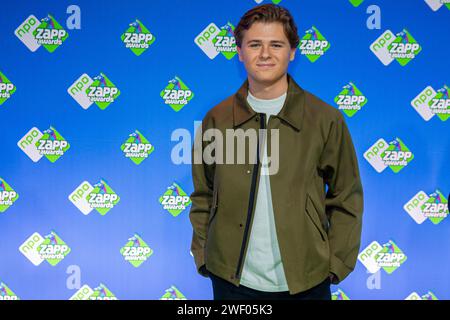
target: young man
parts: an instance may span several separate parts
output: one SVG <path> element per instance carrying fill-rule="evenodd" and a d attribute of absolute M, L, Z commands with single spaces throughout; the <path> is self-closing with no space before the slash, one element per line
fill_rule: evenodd
<path fill-rule="evenodd" d="M 190 217 L 193 228 L 192 250 L 199 273 L 212 279 L 214 299 L 331 299 L 330 283 L 339 284 L 354 268 L 360 244 L 363 203 L 363 194 L 357 159 L 349 131 L 340 112 L 298 86 L 287 72 L 289 62 L 294 59 L 299 40 L 296 26 L 290 13 L 282 7 L 270 4 L 254 7 L 244 15 L 235 30 L 235 35 L 239 59 L 245 66 L 248 77 L 238 92 L 210 110 L 203 120 L 201 128 L 204 134 L 197 134 L 194 145 L 192 170 L 194 187 Z M 250 142 L 249 147 L 256 147 L 256 155 L 244 147 L 244 161 L 224 162 L 218 159 L 235 159 L 235 152 L 243 149 L 232 144 L 243 132 Z M 254 130 L 257 141 L 251 139 Z"/>

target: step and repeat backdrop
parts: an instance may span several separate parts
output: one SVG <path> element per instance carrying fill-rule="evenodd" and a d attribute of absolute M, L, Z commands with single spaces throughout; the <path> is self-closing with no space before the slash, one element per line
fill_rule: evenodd
<path fill-rule="evenodd" d="M 190 248 L 192 229 L 189 219 L 190 195 L 193 190 L 190 159 L 195 128 L 209 109 L 236 91 L 246 78 L 245 70 L 238 59 L 233 31 L 243 13 L 257 4 L 273 2 L 269 0 L 174 1 L 3 1 L 0 7 L 0 254 L 0 300 L 29 299 L 212 299 L 211 281 L 197 274 Z M 450 138 L 449 57 L 450 3 L 442 0 L 343 0 L 339 1 L 279 0 L 274 2 L 288 8 L 296 20 L 301 41 L 289 71 L 299 84 L 344 113 L 356 148 L 365 195 L 365 205 L 361 249 L 354 272 L 340 284 L 332 286 L 333 299 L 450 299 L 450 224 L 447 198 L 450 191 Z"/>

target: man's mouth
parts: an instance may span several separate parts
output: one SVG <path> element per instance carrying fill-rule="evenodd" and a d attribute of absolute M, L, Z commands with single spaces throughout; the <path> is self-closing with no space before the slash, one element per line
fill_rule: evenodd
<path fill-rule="evenodd" d="M 275 66 L 275 64 L 263 63 L 259 64 L 256 64 L 257 67 L 262 68 L 271 68 Z"/>

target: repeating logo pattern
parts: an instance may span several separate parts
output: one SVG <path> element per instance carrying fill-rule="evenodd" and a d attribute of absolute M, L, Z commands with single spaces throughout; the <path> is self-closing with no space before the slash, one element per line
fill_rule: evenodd
<path fill-rule="evenodd" d="M 14 84 L 0 71 L 0 105 L 2 105 L 7 100 L 11 97 L 11 96 L 16 90 L 16 88 Z"/>
<path fill-rule="evenodd" d="M 353 82 L 350 82 L 344 86 L 342 91 L 336 96 L 334 101 L 338 105 L 338 109 L 342 110 L 347 116 L 352 117 L 356 113 L 361 110 L 362 107 L 367 103 L 367 99 L 364 95 L 356 86 Z"/>
<path fill-rule="evenodd" d="M 132 237 L 130 237 L 124 247 L 121 248 L 120 252 L 126 261 L 127 261 L 133 266 L 137 268 L 143 263 L 148 260 L 148 259 L 153 253 L 153 251 L 139 235 L 135 233 Z"/>
<path fill-rule="evenodd" d="M 306 56 L 310 62 L 314 62 L 324 55 L 326 51 L 328 51 L 330 47 L 330 43 L 329 43 L 318 29 L 314 25 L 310 29 L 306 30 L 305 35 L 301 38 L 299 46 L 300 53 Z"/>
<path fill-rule="evenodd" d="M 171 186 L 169 186 L 167 190 L 159 199 L 160 204 L 163 206 L 163 209 L 168 211 L 172 216 L 176 217 L 188 207 L 192 203 L 189 197 L 186 193 L 178 184 L 174 182 Z"/>
<path fill-rule="evenodd" d="M 414 155 L 404 143 L 398 137 L 388 143 L 382 138 L 381 138 L 364 153 L 364 157 L 372 166 L 376 171 L 380 173 L 388 167 L 395 173 L 397 173 L 405 167 L 414 159 Z"/>
<path fill-rule="evenodd" d="M 185 296 L 174 286 L 169 287 L 171 288 L 166 289 L 166 291 L 164 295 L 162 296 L 160 300 L 187 300 Z"/>
<path fill-rule="evenodd" d="M 447 8 L 448 9 L 450 10 L 450 4 L 449 0 L 425 0 L 425 1 L 433 11 L 436 11 L 440 9 L 441 7 L 445 5 Z"/>
<path fill-rule="evenodd" d="M 49 129 L 45 130 L 42 132 L 34 126 L 18 143 L 19 148 L 34 162 L 38 162 L 44 155 L 52 164 L 65 154 L 70 147 L 68 142 L 54 127 L 50 126 Z"/>
<path fill-rule="evenodd" d="M 18 296 L 4 283 L 0 281 L 0 300 L 20 300 Z"/>
<path fill-rule="evenodd" d="M 36 232 L 32 235 L 19 247 L 19 251 L 27 258 L 36 266 L 39 266 L 43 261 L 47 261 L 51 266 L 55 266 L 58 264 L 70 253 L 71 249 L 62 239 L 55 231 L 51 231 L 51 232 L 43 237 L 38 233 Z"/>
<path fill-rule="evenodd" d="M 40 20 L 33 15 L 30 15 L 15 31 L 16 36 L 27 46 L 30 51 L 34 52 L 42 46 L 51 53 L 55 51 L 68 37 L 68 33 L 58 22 L 52 15 L 49 14 Z"/>
<path fill-rule="evenodd" d="M 160 95 L 164 101 L 164 103 L 170 106 L 173 110 L 177 112 L 181 110 L 194 96 L 193 92 L 189 89 L 185 83 L 176 75 L 174 78 L 168 81 L 168 85 L 161 91 Z"/>
<path fill-rule="evenodd" d="M 377 241 L 374 241 L 370 244 L 358 255 L 358 259 L 367 269 L 371 273 L 375 273 L 382 268 L 386 271 L 386 273 L 390 274 L 400 267 L 406 260 L 407 258 L 406 254 L 401 250 L 393 240 L 389 240 L 388 242 L 381 246 Z"/>
<path fill-rule="evenodd" d="M 422 49 L 420 45 L 412 35 L 405 28 L 403 30 L 394 35 L 394 34 L 391 30 L 387 30 L 371 44 L 370 49 L 385 66 L 389 65 L 392 61 L 396 60 L 401 66 L 405 66 L 417 56 Z"/>
<path fill-rule="evenodd" d="M 237 53 L 237 49 L 236 42 L 234 34 L 235 26 L 230 22 L 228 22 L 220 28 L 214 23 L 210 23 L 205 29 L 198 34 L 194 40 L 195 44 L 211 59 L 213 59 L 221 53 L 227 60 L 231 60 Z"/>
<path fill-rule="evenodd" d="M 13 205 L 13 204 L 19 197 L 19 196 L 16 191 L 13 190 L 13 189 L 4 179 L 0 178 L 0 213 L 4 212 Z"/>
<path fill-rule="evenodd" d="M 85 215 L 90 214 L 94 209 L 103 216 L 105 215 L 119 203 L 120 198 L 103 178 L 97 184 L 92 185 L 87 181 L 83 181 L 76 189 L 73 193 L 69 195 L 69 200 Z"/>
<path fill-rule="evenodd" d="M 122 34 L 121 39 L 125 45 L 125 47 L 130 49 L 135 55 L 139 56 L 149 48 L 153 43 L 156 40 L 154 35 L 142 24 L 142 22 L 137 19 L 130 23 L 128 29 Z"/>
<path fill-rule="evenodd" d="M 443 87 L 436 90 L 432 87 L 428 86 L 411 101 L 411 105 L 419 114 L 425 121 L 429 121 L 433 117 L 436 115 L 441 121 L 446 121 L 450 116 L 450 98 L 449 96 L 450 90 L 446 84 Z"/>
<path fill-rule="evenodd" d="M 410 200 L 404 205 L 404 210 L 414 219 L 416 223 L 421 224 L 426 220 L 429 219 L 432 223 L 436 225 L 443 221 L 449 214 L 448 201 L 441 191 L 437 189 L 433 193 L 427 195 L 424 191 L 420 191 Z"/>
<path fill-rule="evenodd" d="M 429 291 L 426 294 L 422 295 L 420 295 L 416 292 L 411 293 L 405 300 L 439 300 L 433 292 Z"/>
<path fill-rule="evenodd" d="M 88 52 L 85 47 L 84 38 L 76 36 L 77 30 L 70 26 L 69 20 L 66 25 L 63 16 L 56 12 L 58 19 L 51 13 L 47 13 L 48 7 L 35 15 L 25 12 L 12 24 L 5 25 L 5 41 L 9 41 L 16 45 L 19 53 L 29 57 L 28 62 L 21 58 L 19 64 L 5 65 L 12 59 L 5 59 L 0 67 L 0 106 L 5 105 L 0 108 L 4 138 L 5 151 L 2 155 L 2 166 L 0 170 L 0 217 L 5 220 L 12 216 L 31 225 L 40 219 L 42 210 L 52 209 L 49 200 L 45 203 L 37 201 L 36 210 L 28 210 L 30 205 L 34 203 L 37 193 L 33 193 L 32 187 L 42 191 L 49 185 L 41 177 L 57 178 L 61 171 L 72 165 L 72 161 L 76 161 L 79 154 L 78 137 L 72 134 L 73 130 L 58 121 L 59 111 L 64 112 L 67 106 L 75 103 L 62 93 L 62 99 L 51 101 L 55 114 L 40 115 L 39 103 L 49 103 L 44 100 L 36 99 L 36 107 L 33 100 L 29 100 L 33 113 L 26 115 L 26 120 L 15 116 L 14 112 L 25 112 L 24 104 L 29 103 L 23 98 L 34 97 L 31 93 L 31 84 L 53 83 L 54 78 L 43 78 L 39 72 L 32 80 L 21 79 L 23 61 L 27 72 L 32 75 L 34 70 L 27 68 L 37 66 L 42 62 L 48 63 L 52 72 L 69 75 L 62 83 L 64 89 L 81 108 L 68 107 L 73 114 L 82 114 L 83 117 L 73 119 L 73 123 L 90 125 L 103 121 L 119 120 L 116 122 L 128 127 L 119 136 L 114 138 L 111 161 L 119 159 L 118 164 L 126 163 L 125 167 L 118 167 L 117 172 L 129 168 L 142 177 L 146 169 L 156 170 L 148 167 L 151 161 L 141 166 L 143 161 L 151 156 L 158 157 L 154 152 L 154 141 L 163 154 L 165 149 L 164 142 L 155 140 L 160 133 L 144 121 L 138 124 L 139 131 L 133 124 L 126 123 L 127 117 L 137 116 L 129 112 L 130 97 L 134 97 L 136 93 L 134 89 L 136 82 L 126 87 L 121 81 L 120 72 L 109 66 L 96 65 L 94 70 L 88 70 L 89 66 L 78 66 L 79 62 L 92 62 L 82 57 L 74 63 L 76 72 L 72 74 L 70 69 L 59 68 L 59 63 L 68 57 L 72 51 Z M 364 66 L 364 73 L 376 70 L 380 73 L 364 79 L 352 73 L 354 67 L 348 64 L 344 65 L 349 71 L 346 77 L 342 77 L 331 94 L 326 99 L 334 101 L 335 107 L 348 117 L 350 122 L 361 121 L 358 125 L 363 126 L 370 124 L 363 119 L 353 116 L 364 108 L 367 115 L 372 107 L 380 113 L 386 112 L 386 121 L 390 121 L 388 112 L 380 105 L 372 105 L 381 95 L 371 78 L 378 76 L 382 82 L 383 77 L 397 76 L 400 81 L 408 84 L 401 93 L 404 99 L 402 105 L 392 107 L 403 108 L 401 121 L 405 124 L 419 115 L 426 123 L 416 131 L 433 128 L 442 129 L 442 136 L 426 132 L 430 150 L 436 147 L 445 156 L 447 118 L 450 114 L 450 103 L 448 81 L 445 77 L 448 73 L 446 59 L 439 61 L 439 67 L 433 78 L 420 83 L 417 87 L 412 87 L 414 82 L 408 83 L 408 77 L 415 77 L 423 64 L 433 64 L 430 42 L 438 43 L 445 52 L 447 42 L 435 35 L 435 28 L 430 22 L 427 37 L 413 22 L 400 20 L 397 26 L 384 26 L 383 30 L 369 32 L 367 41 L 355 42 L 355 47 L 363 48 L 366 52 L 370 63 L 377 68 L 370 69 L 371 65 Z M 140 12 L 123 13 L 126 18 L 119 23 L 114 23 L 117 28 L 112 36 L 103 38 L 113 40 L 106 45 L 115 45 L 123 54 L 123 60 L 140 62 L 139 66 L 143 66 L 148 62 L 159 62 L 160 57 L 151 55 L 157 52 L 158 46 L 173 42 L 173 46 L 163 49 L 164 54 L 174 54 L 175 59 L 189 59 L 191 53 L 203 58 L 196 70 L 210 66 L 211 61 L 222 55 L 213 67 L 219 67 L 223 64 L 238 63 L 231 61 L 237 53 L 236 41 L 234 33 L 238 15 L 234 15 L 234 20 L 224 17 L 214 23 L 207 16 L 203 17 L 198 29 L 193 32 L 188 27 L 180 29 L 176 21 L 169 21 L 173 34 L 169 38 L 166 31 L 155 21 L 142 21 L 136 17 Z M 397 214 L 407 222 L 411 218 L 418 224 L 424 224 L 421 228 L 428 228 L 443 231 L 449 214 L 446 185 L 436 181 L 434 186 L 421 187 L 421 181 L 412 181 L 408 192 L 403 179 L 410 174 L 421 175 L 433 180 L 442 180 L 442 173 L 446 174 L 445 167 L 433 167 L 433 163 L 428 164 L 430 172 L 420 172 L 420 161 L 424 162 L 423 145 L 419 139 L 415 140 L 415 135 L 407 135 L 398 130 L 401 139 L 396 136 L 391 140 L 378 139 L 368 150 L 357 150 L 358 154 L 363 156 L 375 170 L 368 173 L 380 177 L 380 181 L 386 178 L 377 175 L 389 167 L 393 173 L 398 173 L 408 166 L 404 173 L 391 178 L 405 189 L 402 196 L 398 197 L 399 207 L 389 203 L 393 215 Z M 78 257 L 71 252 L 85 249 L 73 239 L 73 234 L 68 233 L 48 219 L 58 231 L 52 230 L 48 234 L 33 232 L 37 228 L 27 231 L 16 240 L 10 238 L 8 228 L 2 228 L 8 233 L 5 237 L 12 245 L 15 252 L 20 251 L 19 260 L 30 268 L 39 266 L 45 261 L 44 266 L 37 270 L 45 271 L 46 267 L 53 271 L 62 270 L 65 264 Z M 130 205 L 123 190 L 134 192 L 132 184 L 121 186 L 114 172 L 110 172 L 111 185 L 102 177 L 94 184 L 84 180 L 77 188 L 73 189 L 81 180 L 72 184 L 51 184 L 57 187 L 44 194 L 54 201 L 52 190 L 61 191 L 83 215 L 87 215 L 96 210 L 102 217 L 119 204 L 125 208 Z M 161 63 L 161 69 L 150 70 L 149 74 L 158 76 L 157 92 L 154 101 L 143 106 L 149 110 L 159 108 L 169 114 L 168 119 L 158 118 L 161 124 L 155 129 L 160 130 L 172 121 L 175 122 L 180 119 L 180 115 L 173 114 L 164 106 L 158 107 L 158 100 L 162 106 L 162 101 L 176 112 L 184 108 L 194 97 L 194 93 L 203 99 L 206 93 L 199 88 L 188 88 L 195 83 L 191 75 L 183 76 L 189 73 L 189 63 L 184 66 L 188 69 L 182 71 L 183 67 L 178 67 L 183 80 L 172 71 L 164 73 L 164 69 L 170 67 Z M 358 260 L 373 275 L 382 269 L 390 277 L 385 281 L 396 282 L 402 274 L 394 272 L 407 263 L 406 271 L 416 262 L 420 255 L 414 255 L 413 243 L 405 243 L 403 238 L 396 242 L 390 238 L 386 243 L 373 241 L 358 254 Z M 302 25 L 298 50 L 312 63 L 316 62 L 322 56 L 326 55 L 322 62 L 332 62 L 341 67 L 336 43 L 345 37 L 352 39 L 353 34 L 350 32 L 343 34 L 336 32 L 327 21 L 319 17 L 313 26 L 308 22 Z M 113 246 L 115 259 L 121 262 L 118 267 L 126 268 L 132 275 L 140 274 L 152 262 L 137 270 L 148 259 L 165 259 L 164 255 L 153 257 L 153 250 L 138 233 L 132 233 L 134 229 Z M 158 216 L 158 212 L 176 217 L 187 210 L 191 202 L 184 181 L 183 188 L 177 183 L 170 181 L 163 182 L 171 185 L 166 189 L 161 186 L 161 180 L 155 185 L 151 175 L 149 181 L 156 191 L 157 202 L 154 194 L 145 191 L 147 198 L 143 198 L 143 203 L 149 205 L 148 199 L 153 198 L 153 210 L 145 211 Z M 75 291 L 67 291 L 61 296 L 73 300 L 116 300 L 116 290 L 120 297 L 127 295 L 128 291 L 121 291 L 110 282 L 114 293 L 102 282 L 97 287 L 86 284 Z M 425 0 L 420 3 L 427 14 L 441 20 L 450 10 L 450 0 Z M 0 281 L 0 300 L 16 300 L 20 298 L 13 292 L 20 289 L 15 280 L 7 273 L 0 276 L 6 283 Z M 185 294 L 191 294 L 183 288 L 183 293 L 173 284 L 163 292 L 158 291 L 153 297 L 163 300 L 186 300 Z M 437 300 L 443 293 L 430 286 L 433 291 L 421 289 L 421 291 L 413 292 L 405 299 L 412 300 Z M 76 214 L 71 218 L 62 216 L 73 206 L 65 199 L 62 206 L 56 209 L 65 223 L 71 223 L 73 218 L 86 222 L 88 218 Z M 210 69 L 207 80 L 219 86 L 235 86 L 235 84 L 227 83 L 222 79 L 221 69 Z M 13 155 L 8 148 L 8 143 L 12 142 L 20 163 L 22 174 L 28 183 L 17 177 L 18 173 L 11 169 L 10 162 L 14 160 Z M 365 0 L 350 0 L 346 5 L 353 14 L 364 12 Z M 353 291 L 349 297 L 345 291 L 347 287 L 334 289 L 332 300 L 349 300 L 357 297 Z M 196 46 L 179 48 L 176 35 L 188 36 L 194 41 Z M 210 108 L 205 103 L 210 104 L 213 100 L 203 100 L 201 107 L 194 102 L 189 108 L 198 108 L 198 115 Z M 96 58 L 115 54 L 105 48 L 96 51 Z M 79 166 L 80 174 L 88 177 L 92 172 L 90 166 Z M 111 222 L 114 215 L 94 221 L 98 218 L 96 214 L 89 219 L 98 223 Z M 106 110 L 114 103 L 112 110 L 98 113 L 95 107 L 89 113 L 82 111 L 91 108 L 95 104 L 101 110 Z M 272 3 L 278 4 L 282 0 L 254 0 L 255 4 Z M 33 126 L 41 126 L 38 122 L 42 118 L 47 119 L 49 127 L 39 129 Z M 366 148 L 381 135 L 376 126 L 372 126 L 376 139 L 367 142 Z M 95 21 L 102 31 L 102 36 L 107 30 L 100 19 Z M 33 221 L 27 220 L 28 216 L 21 217 L 27 211 L 33 211 Z M 311 71 L 321 70 L 320 64 L 311 64 L 307 63 L 308 67 L 316 66 Z M 145 235 L 145 230 L 154 226 L 143 225 L 141 230 L 135 230 Z M 15 47 L 11 45 L 4 53 L 14 54 Z M 31 185 L 35 175 L 40 177 L 38 185 Z M 366 62 L 355 56 L 350 58 L 357 63 Z M 113 113 L 122 111 L 118 118 L 109 118 Z M 127 97 L 118 98 L 122 93 L 120 89 L 126 90 Z M 82 21 L 86 34 L 92 32 Z M 16 293 L 23 298 L 28 294 L 20 291 Z M 138 113 L 139 120 L 144 120 L 144 113 Z M 382 7 L 384 14 L 391 4 Z M 295 2 L 286 3 L 287 6 L 296 6 Z M 154 34 L 147 26 L 153 31 L 157 31 L 158 43 Z M 129 158 L 137 167 L 122 158 Z M 34 294 L 39 298 L 40 291 L 34 290 Z M 45 160 L 36 165 L 44 156 L 50 163 Z M 108 176 L 108 172 L 102 172 L 100 176 Z M 19 270 L 14 276 L 20 280 Z M 112 186 L 123 196 L 122 200 Z M 84 230 L 76 230 L 75 225 L 73 231 L 80 231 L 80 236 Z M 331 46 L 330 40 L 336 49 L 330 50 Z M 128 65 L 122 65 L 124 70 L 128 70 Z M 167 79 L 167 83 L 161 83 L 161 79 Z M 447 263 L 444 256 L 441 264 Z M 93 173 L 98 169 L 96 162 Z M 426 11 L 440 11 L 434 14 Z M 400 95 L 397 87 L 394 93 Z M 16 141 L 20 151 L 15 149 Z M 385 188 L 388 193 L 393 188 Z M 393 64 L 389 69 L 383 67 Z M 32 127 L 23 137 L 22 134 Z M 42 46 L 41 52 L 35 52 Z M 130 77 L 134 69 L 130 68 Z M 94 164 L 94 158 L 88 158 Z M 436 261 L 437 267 L 442 261 Z M 101 131 L 98 135 L 103 140 Z M 15 169 L 19 168 L 16 160 Z M 38 276 L 35 281 L 42 281 Z M 124 62 L 117 60 L 118 65 Z M 354 10 L 352 6 L 361 8 Z M 154 117 L 153 110 L 149 114 Z M 410 164 L 416 156 L 417 160 Z M 403 209 L 410 217 L 406 217 Z M 10 289 L 5 283 L 11 284 Z M 70 32 L 71 39 L 67 41 Z M 79 76 L 76 82 L 71 82 Z M 367 213 L 372 209 L 366 208 Z M 385 87 L 380 84 L 379 89 Z M 331 58 L 338 59 L 333 62 Z M 369 98 L 371 103 L 367 106 Z M 133 235 L 127 239 L 128 234 Z M 120 213 L 120 208 L 115 212 Z M 5 270 L 9 267 L 6 263 Z M 199 33 L 202 27 L 206 27 Z M 430 61 L 424 61 L 425 57 Z M 109 228 L 109 224 L 103 225 Z M 149 238 L 145 240 L 155 241 Z M 7 139 L 12 136 L 12 140 Z M 109 167 L 105 165 L 105 170 Z"/>
<path fill-rule="evenodd" d="M 122 144 L 121 149 L 124 154 L 126 158 L 128 158 L 136 164 L 138 165 L 148 157 L 154 150 L 153 145 L 137 130 L 130 134 L 124 144 Z"/>
<path fill-rule="evenodd" d="M 332 300 L 350 300 L 350 299 L 345 293 L 342 289 L 338 289 L 338 290 L 332 293 Z"/>
<path fill-rule="evenodd" d="M 94 102 L 101 110 L 105 110 L 110 104 L 117 100 L 118 96 L 120 95 L 120 91 L 104 73 L 101 73 L 92 79 L 88 74 L 84 74 L 69 87 L 68 92 L 83 109 L 88 109 Z"/>
<path fill-rule="evenodd" d="M 101 284 L 93 289 L 88 285 L 86 284 L 81 287 L 73 296 L 68 299 L 71 300 L 118 300 L 116 296 L 103 284 L 101 282 Z"/>

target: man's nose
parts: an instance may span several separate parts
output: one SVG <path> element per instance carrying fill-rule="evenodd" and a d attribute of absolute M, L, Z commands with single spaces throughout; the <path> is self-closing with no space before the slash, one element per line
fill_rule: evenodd
<path fill-rule="evenodd" d="M 262 45 L 261 45 L 260 56 L 261 58 L 265 58 L 266 59 L 270 57 L 270 46 Z"/>

